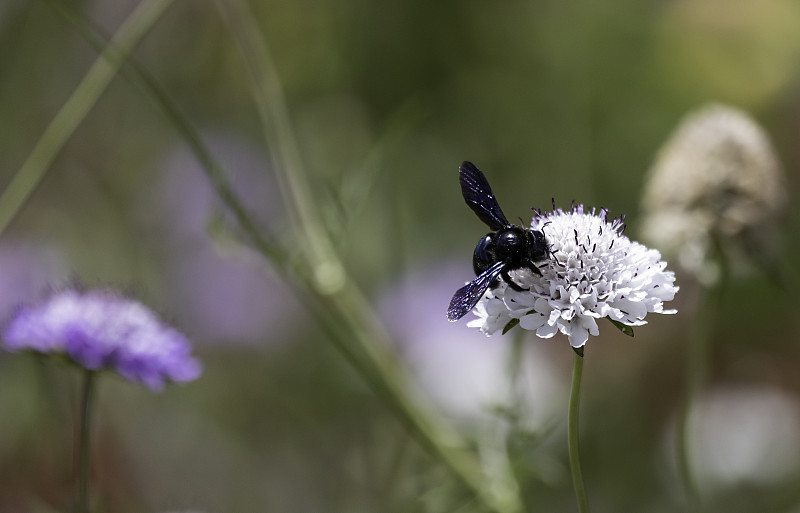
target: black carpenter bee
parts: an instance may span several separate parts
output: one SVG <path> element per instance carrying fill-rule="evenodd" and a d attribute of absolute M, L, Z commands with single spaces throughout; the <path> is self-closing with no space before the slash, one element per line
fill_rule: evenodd
<path fill-rule="evenodd" d="M 498 278 L 502 277 L 511 289 L 525 291 L 510 278 L 509 271 L 525 268 L 537 274 L 542 275 L 536 263 L 545 260 L 549 254 L 549 248 L 544 234 L 540 231 L 511 224 L 504 215 L 484 175 L 473 163 L 464 161 L 459 169 L 459 180 L 465 201 L 481 220 L 493 230 L 479 240 L 473 255 L 473 268 L 477 277 L 463 287 L 456 291 L 450 303 L 447 314 L 450 321 L 456 321 L 472 309 L 490 286 L 496 286 Z"/>

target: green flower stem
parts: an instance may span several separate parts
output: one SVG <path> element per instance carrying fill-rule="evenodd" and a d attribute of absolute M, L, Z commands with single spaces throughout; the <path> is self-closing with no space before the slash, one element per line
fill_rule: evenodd
<path fill-rule="evenodd" d="M 574 364 L 572 386 L 569 405 L 568 426 L 568 435 L 569 457 L 570 468 L 575 491 L 577 498 L 579 513 L 588 513 L 589 508 L 582 476 L 580 464 L 579 445 L 579 414 L 580 392 L 584 357 L 576 352 L 574 356 Z"/>
<path fill-rule="evenodd" d="M 688 339 L 689 346 L 687 350 L 687 371 L 685 396 L 680 414 L 680 423 L 676 433 L 677 457 L 679 474 L 688 502 L 688 510 L 695 513 L 701 511 L 701 497 L 692 466 L 692 457 L 691 432 L 694 421 L 692 413 L 704 381 L 707 356 L 707 338 L 704 333 L 705 329 L 697 324 L 707 324 L 707 322 L 701 321 L 696 323 Z"/>
<path fill-rule="evenodd" d="M 294 225 L 295 232 L 303 235 L 303 243 L 297 247 L 303 251 L 311 269 L 312 284 L 323 294 L 335 292 L 344 282 L 344 268 L 327 233 L 304 167 L 299 146 L 295 138 L 283 89 L 278 79 L 269 48 L 262 36 L 254 14 L 245 0 L 218 0 L 217 3 L 243 59 L 244 65 L 251 78 L 250 84 L 267 145 L 270 149 L 278 182 L 284 197 L 290 199 L 287 203 L 289 217 Z"/>
<path fill-rule="evenodd" d="M 685 396 L 679 416 L 679 424 L 676 430 L 676 439 L 677 459 L 679 476 L 687 498 L 687 508 L 690 513 L 700 513 L 706 510 L 702 494 L 698 485 L 692 463 L 692 439 L 691 435 L 694 418 L 693 414 L 697 400 L 705 384 L 710 350 L 710 341 L 715 320 L 718 316 L 719 308 L 729 281 L 730 272 L 728 259 L 721 241 L 715 237 L 713 243 L 714 257 L 720 268 L 720 277 L 717 283 L 700 291 L 701 296 L 687 340 L 688 346 L 686 350 L 687 363 Z"/>
<path fill-rule="evenodd" d="M 390 338 L 362 293 L 347 276 L 323 223 L 299 155 L 282 90 L 276 76 L 269 52 L 246 2 L 220 1 L 219 6 L 251 76 L 253 92 L 268 144 L 276 156 L 275 167 L 297 231 L 304 238 L 297 247 L 305 252 L 306 265 L 289 264 L 294 272 L 289 275 L 300 282 L 307 302 L 318 319 L 330 334 L 333 343 L 370 384 L 373 389 L 421 445 L 446 466 L 492 510 L 507 513 L 519 511 L 520 505 L 517 499 L 501 499 L 489 489 L 476 460 L 465 449 L 465 445 L 456 433 L 422 408 L 408 396 L 405 376 L 389 350 Z"/>
<path fill-rule="evenodd" d="M 296 151 L 285 151 L 286 147 L 297 147 L 292 138 L 285 103 L 277 83 L 273 83 L 271 64 L 261 58 L 268 55 L 250 15 L 243 14 L 232 4 L 219 5 L 229 21 L 244 32 L 233 30 L 256 84 L 254 91 L 265 126 L 271 150 L 275 144 L 280 154 L 276 167 L 281 171 L 284 190 L 296 210 L 294 214 L 302 235 L 312 241 L 303 241 L 296 246 L 311 249 L 307 258 L 315 264 L 310 266 L 287 252 L 272 238 L 259 229 L 231 186 L 224 172 L 192 125 L 148 72 L 134 59 L 129 59 L 121 73 L 150 97 L 188 143 L 220 198 L 234 216 L 239 227 L 257 251 L 263 254 L 297 289 L 300 297 L 338 350 L 397 417 L 417 442 L 447 467 L 491 509 L 499 513 L 516 513 L 522 508 L 513 498 L 500 498 L 489 490 L 477 460 L 466 450 L 466 445 L 456 433 L 418 405 L 406 392 L 405 374 L 389 352 L 390 339 L 366 300 L 351 280 L 341 280 L 335 288 L 338 259 L 317 214 L 310 211 L 314 208 L 304 174 L 298 174 L 299 159 Z M 116 44 L 107 42 L 84 21 L 55 0 L 47 0 L 48 4 L 75 26 L 88 41 L 98 49 Z"/>
<path fill-rule="evenodd" d="M 75 479 L 76 487 L 75 513 L 88 513 L 88 484 L 90 453 L 90 434 L 96 372 L 91 370 L 84 370 L 80 407 L 80 415 L 77 440 Z"/>
<path fill-rule="evenodd" d="M 724 285 L 719 284 L 704 292 L 687 340 L 688 346 L 686 350 L 687 363 L 685 396 L 679 416 L 679 425 L 676 431 L 676 440 L 678 471 L 688 502 L 688 510 L 695 513 L 704 511 L 705 507 L 692 464 L 692 439 L 691 435 L 694 418 L 693 414 L 697 400 L 705 384 L 710 350 L 710 338 L 713 331 L 713 324 L 717 316 L 718 306 L 723 294 Z"/>
<path fill-rule="evenodd" d="M 45 130 L 26 160 L 0 197 L 0 234 L 4 231 L 33 192 L 61 149 L 103 93 L 130 52 L 141 40 L 160 17 L 173 0 L 143 0 L 125 21 L 114 36 L 113 45 L 109 45 L 95 61 L 83 79 Z"/>
<path fill-rule="evenodd" d="M 232 212 L 238 223 L 256 249 L 277 266 L 286 268 L 290 266 L 290 260 L 287 254 L 281 250 L 273 239 L 258 229 L 252 221 L 252 217 L 246 210 L 231 187 L 224 170 L 205 144 L 197 131 L 151 74 L 131 55 L 119 72 L 151 99 L 183 138 L 197 159 L 215 191 L 226 206 Z M 96 49 L 102 52 L 104 48 L 115 46 L 114 41 L 107 41 L 101 34 L 60 0 L 42 0 L 69 23 Z"/>

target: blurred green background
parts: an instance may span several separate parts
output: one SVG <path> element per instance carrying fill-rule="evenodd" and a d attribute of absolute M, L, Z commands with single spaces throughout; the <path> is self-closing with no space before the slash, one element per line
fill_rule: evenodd
<path fill-rule="evenodd" d="M 510 461 L 529 511 L 575 511 L 567 461 L 565 417 L 572 354 L 564 337 L 524 340 L 522 399 L 507 389 L 512 336 L 486 338 L 444 318 L 451 294 L 472 276 L 471 252 L 485 228 L 463 204 L 456 177 L 461 160 L 472 160 L 486 173 L 508 217 L 529 220 L 531 207 L 567 206 L 573 200 L 628 215 L 628 234 L 636 239 L 642 187 L 659 148 L 686 113 L 712 100 L 738 106 L 764 126 L 786 171 L 790 205 L 797 196 L 800 143 L 800 4 L 794 0 L 551 1 L 266 1 L 249 6 L 272 55 L 314 198 L 348 272 L 383 318 L 397 345 L 393 349 L 410 372 L 412 395 L 469 439 L 491 473 L 492 461 Z M 150 304 L 193 339 L 206 369 L 201 380 L 154 395 L 110 375 L 102 379 L 95 426 L 93 490 L 99 511 L 324 512 L 484 511 L 420 445 L 330 344 L 287 280 L 242 241 L 185 140 L 144 91 L 119 75 L 77 129 L 0 241 L 0 315 L 65 283 L 121 287 Z M 797 298 L 756 272 L 727 286 L 710 342 L 709 401 L 777 406 L 754 414 L 721 408 L 721 425 L 698 450 L 698 474 L 715 511 L 800 512 L 800 339 L 796 331 Z M 608 327 L 588 344 L 581 422 L 584 475 L 594 512 L 680 512 L 684 506 L 671 448 L 675 418 L 684 393 L 685 353 L 699 287 L 678 271 L 677 317 L 656 317 L 631 340 Z M 290 224 L 259 120 L 244 61 L 217 2 L 176 0 L 133 53 L 200 133 L 263 230 L 290 244 L 302 244 Z M 71 497 L 71 440 L 77 381 L 69 368 L 5 353 L 0 354 L 0 512 L 67 511 Z M 9 183 L 98 54 L 46 1 L 3 0 L 0 4 L 0 188 Z M 137 5 L 137 1 L 68 1 L 66 6 L 109 36 Z M 799 213 L 791 208 L 776 224 L 786 262 L 797 267 Z"/>

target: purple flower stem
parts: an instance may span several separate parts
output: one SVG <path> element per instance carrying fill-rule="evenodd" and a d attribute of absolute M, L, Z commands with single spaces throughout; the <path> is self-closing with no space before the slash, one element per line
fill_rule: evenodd
<path fill-rule="evenodd" d="M 94 391 L 94 386 L 96 371 L 86 369 L 84 372 L 81 399 L 77 442 L 78 446 L 76 451 L 77 457 L 75 466 L 76 498 L 75 513 L 88 513 L 88 479 L 90 452 L 90 440 L 91 420 Z"/>

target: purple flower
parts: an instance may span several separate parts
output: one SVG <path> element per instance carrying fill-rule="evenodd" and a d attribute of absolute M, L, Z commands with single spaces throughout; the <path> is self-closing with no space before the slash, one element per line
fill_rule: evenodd
<path fill-rule="evenodd" d="M 69 289 L 55 293 L 40 304 L 20 309 L 7 325 L 3 333 L 5 349 L 14 352 L 28 350 L 43 353 L 63 354 L 84 368 L 92 370 L 113 369 L 130 381 L 143 384 L 154 391 L 161 390 L 166 382 L 182 382 L 194 380 L 202 373 L 199 361 L 191 357 L 191 345 L 188 339 L 176 330 L 161 322 L 152 310 L 140 303 L 111 290 L 80 291 Z"/>

